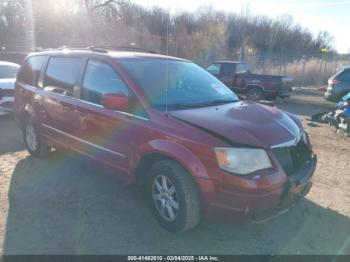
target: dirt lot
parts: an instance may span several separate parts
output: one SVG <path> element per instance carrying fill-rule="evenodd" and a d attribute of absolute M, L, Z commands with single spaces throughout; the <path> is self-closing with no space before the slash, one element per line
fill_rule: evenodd
<path fill-rule="evenodd" d="M 203 221 L 194 231 L 181 235 L 170 234 L 159 227 L 153 219 L 143 200 L 130 188 L 122 184 L 111 174 L 100 169 L 96 164 L 84 159 L 55 152 L 44 161 L 30 157 L 24 149 L 20 132 L 10 117 L 0 118 L 0 254 L 164 254 L 169 253 L 192 254 L 350 254 L 350 140 L 336 136 L 330 127 L 323 125 L 311 125 L 307 118 L 310 114 L 321 111 L 330 104 L 325 103 L 317 92 L 305 90 L 297 92 L 293 98 L 285 102 L 277 102 L 278 107 L 303 116 L 304 125 L 309 133 L 319 161 L 314 180 L 314 185 L 308 196 L 286 214 L 270 222 L 256 225 L 227 225 Z"/>

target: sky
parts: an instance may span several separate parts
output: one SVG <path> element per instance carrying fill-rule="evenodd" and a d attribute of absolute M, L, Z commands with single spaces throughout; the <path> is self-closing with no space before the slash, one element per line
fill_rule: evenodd
<path fill-rule="evenodd" d="M 248 5 L 251 14 L 266 15 L 273 18 L 284 14 L 288 14 L 293 16 L 295 22 L 308 29 L 316 35 L 319 31 L 328 31 L 334 38 L 334 45 L 338 52 L 343 53 L 350 53 L 350 0 L 300 0 L 134 0 L 134 2 L 146 7 L 159 6 L 168 9 L 173 13 L 180 11 L 194 11 L 201 6 L 210 6 L 218 10 L 222 10 L 228 12 L 239 12 Z"/>

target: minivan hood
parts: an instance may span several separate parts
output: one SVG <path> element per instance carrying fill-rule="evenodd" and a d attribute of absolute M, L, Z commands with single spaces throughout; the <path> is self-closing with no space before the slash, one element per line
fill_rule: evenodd
<path fill-rule="evenodd" d="M 275 108 L 259 104 L 246 101 L 241 101 L 233 103 L 218 106 L 172 111 L 169 113 L 174 117 L 197 127 L 205 131 L 224 138 L 234 144 L 261 147 L 266 149 L 292 140 L 299 136 L 302 131 L 292 118 L 285 113 Z"/>

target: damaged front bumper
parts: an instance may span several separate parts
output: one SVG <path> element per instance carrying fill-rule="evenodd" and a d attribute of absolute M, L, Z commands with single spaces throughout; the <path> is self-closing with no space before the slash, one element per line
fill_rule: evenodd
<path fill-rule="evenodd" d="M 250 223 L 259 223 L 267 221 L 287 212 L 289 209 L 309 192 L 312 186 L 312 177 L 316 167 L 317 160 L 316 155 L 312 155 L 311 160 L 303 165 L 298 171 L 288 176 L 287 177 L 287 181 L 277 188 L 260 190 L 259 188 L 250 192 L 228 191 L 227 190 L 215 189 L 209 202 L 205 207 L 205 216 L 211 220 L 218 220 L 227 222 Z"/>

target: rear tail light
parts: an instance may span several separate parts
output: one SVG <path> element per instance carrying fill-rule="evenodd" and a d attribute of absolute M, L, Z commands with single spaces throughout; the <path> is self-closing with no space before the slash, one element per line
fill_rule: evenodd
<path fill-rule="evenodd" d="M 328 82 L 329 85 L 335 85 L 341 83 L 341 81 L 334 79 L 329 79 Z"/>

